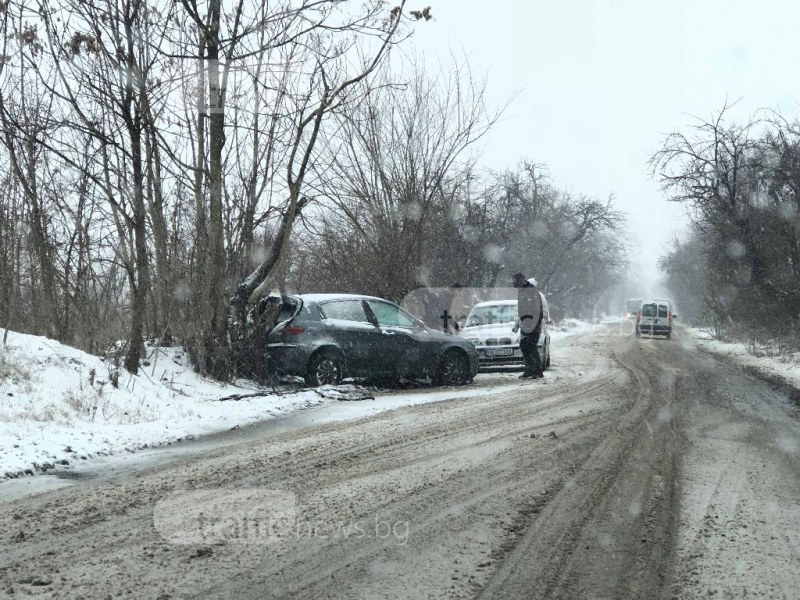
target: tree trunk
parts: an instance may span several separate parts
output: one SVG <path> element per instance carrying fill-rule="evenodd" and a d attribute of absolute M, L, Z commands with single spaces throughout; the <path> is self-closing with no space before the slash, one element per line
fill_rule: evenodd
<path fill-rule="evenodd" d="M 129 278 L 131 286 L 131 325 L 128 350 L 124 362 L 124 366 L 130 373 L 137 374 L 143 350 L 143 337 L 146 314 L 146 297 L 149 286 L 149 265 L 147 247 L 146 212 L 144 197 L 144 177 L 142 159 L 141 134 L 142 136 L 141 118 L 139 114 L 129 116 L 129 133 L 131 144 L 133 187 L 132 203 L 133 207 L 132 227 L 134 236 L 135 268 Z"/>
<path fill-rule="evenodd" d="M 230 299 L 228 307 L 228 327 L 240 337 L 245 326 L 248 305 L 255 305 L 262 297 L 268 293 L 274 282 L 270 275 L 276 271 L 285 252 L 294 221 L 308 201 L 306 198 L 293 198 L 283 216 L 278 230 L 272 240 L 262 263 L 243 281 L 236 288 Z"/>
<path fill-rule="evenodd" d="M 128 47 L 128 75 L 124 98 L 124 118 L 131 144 L 130 150 L 132 173 L 132 202 L 133 216 L 131 223 L 134 240 L 134 269 L 130 276 L 131 292 L 131 325 L 128 350 L 124 362 L 124 366 L 132 375 L 137 373 L 144 348 L 143 337 L 146 314 L 146 298 L 149 291 L 149 265 L 147 243 L 147 215 L 144 193 L 144 175 L 142 147 L 144 95 L 146 94 L 144 77 L 138 66 L 134 49 L 134 40 L 133 23 L 137 16 L 134 12 L 125 22 L 125 30 Z"/>
<path fill-rule="evenodd" d="M 224 295 L 224 274 L 225 270 L 224 235 L 222 208 L 222 165 L 225 140 L 224 124 L 225 91 L 222 87 L 219 61 L 220 53 L 220 42 L 219 37 L 221 0 L 211 0 L 209 7 L 209 20 L 206 39 L 209 99 L 209 193 L 208 248 L 204 276 L 205 282 L 204 291 L 206 295 L 205 334 L 205 363 L 200 369 L 224 379 L 229 369 L 225 358 L 227 341 Z"/>
<path fill-rule="evenodd" d="M 145 122 L 146 126 L 145 146 L 147 161 L 148 199 L 148 208 L 152 226 L 154 251 L 156 266 L 156 293 L 154 297 L 155 331 L 158 335 L 164 335 L 168 332 L 171 320 L 172 294 L 172 278 L 168 254 L 168 237 L 166 221 L 164 215 L 164 208 L 165 204 L 161 185 L 162 175 L 160 154 L 155 129 L 146 93 L 142 98 L 146 118 Z"/>

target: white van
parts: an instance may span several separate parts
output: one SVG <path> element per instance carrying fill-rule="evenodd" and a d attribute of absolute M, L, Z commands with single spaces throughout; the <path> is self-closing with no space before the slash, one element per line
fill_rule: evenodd
<path fill-rule="evenodd" d="M 672 305 L 670 301 L 665 299 L 654 299 L 643 301 L 639 310 L 637 317 L 635 332 L 636 338 L 643 334 L 652 336 L 654 335 L 665 336 L 667 340 L 671 339 L 673 320 L 676 316 L 672 311 Z"/>

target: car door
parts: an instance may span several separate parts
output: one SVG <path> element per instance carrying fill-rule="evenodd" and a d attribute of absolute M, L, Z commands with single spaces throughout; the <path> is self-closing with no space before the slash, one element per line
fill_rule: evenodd
<path fill-rule="evenodd" d="M 375 300 L 367 300 L 367 304 L 369 309 L 374 316 L 381 332 L 381 343 L 380 352 L 382 368 L 387 372 L 402 375 L 419 376 L 425 373 L 432 363 L 433 357 L 433 349 L 430 344 L 426 344 L 424 327 L 412 317 L 395 305 L 385 301 Z"/>
<path fill-rule="evenodd" d="M 380 361 L 378 351 L 381 345 L 382 332 L 376 323 L 370 321 L 366 311 L 364 302 L 360 298 L 331 300 L 320 304 L 320 316 L 328 334 L 344 354 L 347 365 L 348 372 L 353 375 L 369 375 L 379 368 Z"/>
<path fill-rule="evenodd" d="M 657 316 L 658 307 L 656 303 L 644 303 L 641 308 L 639 324 L 640 330 L 644 331 L 648 331 L 652 329 L 654 325 L 654 320 Z"/>
<path fill-rule="evenodd" d="M 669 310 L 666 304 L 659 303 L 657 315 L 654 322 L 654 328 L 658 330 L 664 330 L 668 329 L 669 321 Z"/>

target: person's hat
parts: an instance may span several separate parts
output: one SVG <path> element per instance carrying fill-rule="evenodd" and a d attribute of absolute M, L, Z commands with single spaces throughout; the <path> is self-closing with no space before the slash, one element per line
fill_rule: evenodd
<path fill-rule="evenodd" d="M 538 286 L 537 280 L 533 277 L 532 277 L 527 280 L 532 286 Z"/>

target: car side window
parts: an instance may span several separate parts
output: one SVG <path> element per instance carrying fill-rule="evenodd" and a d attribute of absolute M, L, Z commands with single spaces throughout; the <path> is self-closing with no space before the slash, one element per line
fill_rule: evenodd
<path fill-rule="evenodd" d="M 380 326 L 388 326 L 412 328 L 415 327 L 415 322 L 397 307 L 393 305 L 382 302 L 374 301 L 369 300 L 367 303 L 374 314 Z"/>
<path fill-rule="evenodd" d="M 332 319 L 364 323 L 370 323 L 360 300 L 341 300 L 324 303 L 319 306 L 323 319 Z"/>

